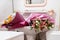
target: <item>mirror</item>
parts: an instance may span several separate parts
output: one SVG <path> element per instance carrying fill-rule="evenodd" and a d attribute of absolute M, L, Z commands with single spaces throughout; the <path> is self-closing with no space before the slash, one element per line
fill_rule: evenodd
<path fill-rule="evenodd" d="M 42 6 L 46 5 L 47 1 L 48 0 L 26 0 L 25 4 L 27 5 L 25 6 Z"/>

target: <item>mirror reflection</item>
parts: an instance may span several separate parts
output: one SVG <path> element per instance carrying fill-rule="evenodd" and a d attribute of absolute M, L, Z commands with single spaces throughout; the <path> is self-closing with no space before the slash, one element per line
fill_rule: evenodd
<path fill-rule="evenodd" d="M 26 0 L 26 4 L 40 4 L 44 3 L 44 0 Z"/>

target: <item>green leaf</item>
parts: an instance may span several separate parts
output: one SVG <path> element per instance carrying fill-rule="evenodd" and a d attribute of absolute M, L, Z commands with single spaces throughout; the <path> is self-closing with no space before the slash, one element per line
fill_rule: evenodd
<path fill-rule="evenodd" d="M 48 28 L 47 26 L 48 30 L 50 30 L 49 26 Z"/>

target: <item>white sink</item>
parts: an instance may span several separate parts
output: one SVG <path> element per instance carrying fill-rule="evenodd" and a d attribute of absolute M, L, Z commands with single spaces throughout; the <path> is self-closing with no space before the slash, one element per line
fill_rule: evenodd
<path fill-rule="evenodd" d="M 49 33 L 47 35 L 47 40 L 60 40 L 60 31 L 53 31 Z"/>

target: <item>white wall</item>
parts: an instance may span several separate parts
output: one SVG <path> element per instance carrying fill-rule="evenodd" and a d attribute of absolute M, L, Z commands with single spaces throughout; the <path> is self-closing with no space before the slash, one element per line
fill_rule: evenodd
<path fill-rule="evenodd" d="M 57 30 L 59 25 L 59 14 L 60 16 L 59 12 L 60 4 L 59 5 L 60 1 L 60 0 L 47 0 L 47 5 L 44 7 L 25 7 L 25 0 L 14 0 L 15 7 L 14 5 L 15 9 L 15 10 L 19 10 L 23 12 L 23 11 L 28 10 L 34 10 L 38 11 L 43 10 L 48 10 L 53 9 L 56 13 L 56 17 L 55 18 L 56 22 L 55 27 L 56 25 L 55 29 L 56 28 L 55 30 Z"/>
<path fill-rule="evenodd" d="M 25 1 L 26 0 L 14 0 L 14 10 L 20 10 L 21 12 L 24 11 L 25 7 L 24 5 Z"/>
<path fill-rule="evenodd" d="M 10 0 L 0 0 L 0 22 L 4 20 L 2 19 L 5 19 L 8 15 L 12 13 L 12 6 L 11 2 L 13 1 Z"/>

